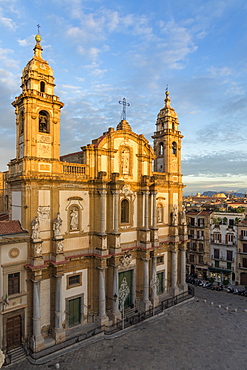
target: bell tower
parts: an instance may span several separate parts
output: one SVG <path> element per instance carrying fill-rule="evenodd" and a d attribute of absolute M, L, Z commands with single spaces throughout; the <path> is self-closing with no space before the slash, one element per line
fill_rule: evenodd
<path fill-rule="evenodd" d="M 160 111 L 157 117 L 156 126 L 156 131 L 153 136 L 154 142 L 154 150 L 156 157 L 154 161 L 154 171 L 159 172 L 177 175 L 181 173 L 181 140 L 183 137 L 178 129 L 179 124 L 177 115 L 175 111 L 170 104 L 169 91 L 166 91 L 165 105 Z"/>
<path fill-rule="evenodd" d="M 35 38 L 36 42 L 34 49 L 34 56 L 27 64 L 22 73 L 22 82 L 21 87 L 22 91 L 12 104 L 15 108 L 16 120 L 16 161 L 20 164 L 24 162 L 36 161 L 36 166 L 33 162 L 30 169 L 39 171 L 39 167 L 37 167 L 37 161 L 47 162 L 59 161 L 60 157 L 60 110 L 64 105 L 54 93 L 54 82 L 53 71 L 49 64 L 42 57 L 42 46 L 40 45 L 41 37 L 38 33 Z M 23 172 L 25 166 L 19 166 L 19 171 L 22 167 Z"/>

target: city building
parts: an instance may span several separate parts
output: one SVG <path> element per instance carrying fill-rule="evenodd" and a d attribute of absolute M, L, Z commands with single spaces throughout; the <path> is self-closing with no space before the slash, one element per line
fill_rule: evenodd
<path fill-rule="evenodd" d="M 237 257 L 238 225 L 240 221 L 245 217 L 244 213 L 230 213 L 214 212 L 211 222 L 211 265 L 209 268 L 209 277 L 214 278 L 216 282 L 228 284 L 235 284 L 236 279 L 237 263 Z"/>
<path fill-rule="evenodd" d="M 19 221 L 0 221 L 0 308 L 0 338 L 1 348 L 5 349 L 13 346 L 17 346 L 23 343 L 27 329 L 28 315 L 27 317 L 28 307 L 27 276 L 27 271 L 24 267 L 27 262 L 28 256 L 29 236 L 27 231 L 23 230 Z"/>
<path fill-rule="evenodd" d="M 247 217 L 245 217 L 238 225 L 238 244 L 237 249 L 238 247 L 237 262 L 237 276 L 236 278 L 238 282 L 242 285 L 246 286 L 247 284 Z"/>
<path fill-rule="evenodd" d="M 22 71 L 21 94 L 13 101 L 16 117 L 16 156 L 9 164 L 9 170 L 6 176 L 10 219 L 18 221 L 30 234 L 28 254 L 14 272 L 26 271 L 27 304 L 22 326 L 22 340 L 27 341 L 34 352 L 65 341 L 73 330 L 78 332 L 87 325 L 109 326 L 122 319 L 123 307 L 142 312 L 157 305 L 166 297 L 174 296 L 187 290 L 185 279 L 187 233 L 186 218 L 182 208 L 181 139 L 177 114 L 170 104 L 169 91 L 166 92 L 165 104 L 158 114 L 154 136 L 154 150 L 143 135 L 134 133 L 125 116 L 115 129 L 111 127 L 98 138 L 74 153 L 60 157 L 60 111 L 64 105 L 55 94 L 53 71 L 42 56 L 41 37 L 37 34 L 33 57 Z M 10 309 L 2 302 L 1 309 L 6 316 Z M 6 339 L 2 338 L 1 348 L 9 347 Z M 6 296 L 6 285 L 1 295 Z M 7 331 L 5 322 L 3 332 Z"/>
<path fill-rule="evenodd" d="M 206 279 L 212 278 L 216 283 L 233 284 L 239 284 L 245 277 L 243 267 L 242 275 L 238 271 L 245 262 L 244 258 L 245 242 L 244 244 L 245 226 L 245 213 L 216 212 L 203 210 L 204 211 L 189 211 L 186 213 L 188 228 L 188 235 L 190 240 L 187 245 L 187 274 L 195 275 L 199 278 Z M 240 258 L 242 252 L 243 258 Z M 240 280 L 240 274 L 242 277 Z M 238 258 L 239 262 L 237 263 Z"/>
<path fill-rule="evenodd" d="M 187 245 L 187 274 L 194 275 L 194 274 L 199 278 L 206 279 L 208 275 L 208 267 L 211 259 L 210 252 L 210 219 L 212 212 L 204 210 L 202 211 L 188 211 L 186 214 L 187 218 L 188 230 L 188 236 L 190 240 Z"/>

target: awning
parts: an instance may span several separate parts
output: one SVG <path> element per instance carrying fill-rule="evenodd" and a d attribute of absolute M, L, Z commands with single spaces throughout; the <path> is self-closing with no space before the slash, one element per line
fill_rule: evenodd
<path fill-rule="evenodd" d="M 228 275 L 232 273 L 232 271 L 228 269 L 219 268 L 215 267 L 208 267 L 208 269 L 209 271 L 218 273 L 221 272 L 225 274 L 229 274 Z"/>

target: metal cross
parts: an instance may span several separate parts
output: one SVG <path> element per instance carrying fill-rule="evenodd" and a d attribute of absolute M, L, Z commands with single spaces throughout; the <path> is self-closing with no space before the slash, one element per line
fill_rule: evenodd
<path fill-rule="evenodd" d="M 122 116 L 123 120 L 126 120 L 126 107 L 129 106 L 130 106 L 130 104 L 126 102 L 126 98 L 122 98 L 124 99 L 122 101 L 118 101 L 120 102 L 118 103 L 123 105 L 123 109 Z"/>
<path fill-rule="evenodd" d="M 38 29 L 38 34 L 40 34 L 40 31 L 39 30 L 41 26 L 39 24 L 37 25 Z"/>

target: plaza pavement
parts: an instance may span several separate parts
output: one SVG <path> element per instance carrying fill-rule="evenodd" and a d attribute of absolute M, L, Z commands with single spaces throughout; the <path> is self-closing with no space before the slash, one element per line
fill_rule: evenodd
<path fill-rule="evenodd" d="M 41 365 L 30 364 L 27 358 L 18 364 L 7 366 L 7 370 L 53 369 L 58 362 L 60 369 L 77 370 L 100 369 L 130 369 L 141 370 L 145 369 L 168 370 L 240 370 L 247 369 L 247 297 L 238 296 L 221 291 L 221 292 L 208 290 L 201 287 L 195 287 L 195 299 L 165 312 L 163 316 L 140 324 L 136 327 L 115 338 L 105 338 L 85 346 L 80 344 L 76 349 L 66 353 L 59 357 L 55 353 L 50 361 Z"/>

